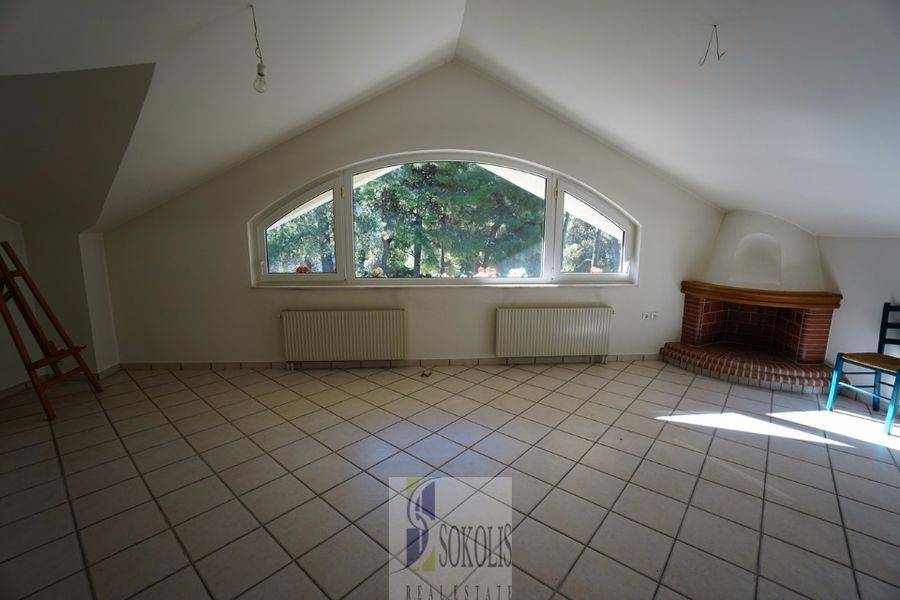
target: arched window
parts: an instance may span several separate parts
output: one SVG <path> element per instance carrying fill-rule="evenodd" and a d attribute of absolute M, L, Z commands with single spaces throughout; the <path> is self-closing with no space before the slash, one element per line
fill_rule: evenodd
<path fill-rule="evenodd" d="M 585 283 L 633 283 L 636 279 L 637 223 L 605 198 L 554 172 L 526 163 L 490 155 L 442 152 L 369 161 L 344 170 L 288 197 L 254 219 L 250 227 L 254 267 L 253 280 L 256 285 L 461 285 Z"/>

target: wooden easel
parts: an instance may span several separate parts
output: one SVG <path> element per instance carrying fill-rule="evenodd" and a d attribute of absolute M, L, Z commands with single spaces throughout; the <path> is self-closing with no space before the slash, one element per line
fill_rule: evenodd
<path fill-rule="evenodd" d="M 0 311 L 35 390 L 42 404 L 48 420 L 55 419 L 55 413 L 46 392 L 47 388 L 82 373 L 86 376 L 93 390 L 99 394 L 102 390 L 98 378 L 89 368 L 79 353 L 87 347 L 75 345 L 20 260 L 9 242 L 3 241 L 0 246 L 14 267 L 7 266 L 7 259 L 0 252 L 0 293 L 2 297 L 0 304 Z M 17 277 L 23 279 L 34 298 L 66 347 L 60 350 L 46 335 L 35 314 L 16 282 Z M 37 343 L 44 357 L 32 362 L 27 348 L 7 305 L 10 300 L 14 303 Z M 71 356 L 77 364 L 73 369 L 63 372 L 58 363 Z M 54 375 L 43 379 L 38 372 L 42 367 L 50 367 Z"/>

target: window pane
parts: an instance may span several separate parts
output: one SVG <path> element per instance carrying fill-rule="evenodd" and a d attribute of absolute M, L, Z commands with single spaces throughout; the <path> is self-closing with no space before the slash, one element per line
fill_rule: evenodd
<path fill-rule="evenodd" d="M 358 174 L 353 177 L 354 261 L 356 277 L 425 278 L 520 277 L 541 277 L 546 179 L 517 169 L 464 161 L 438 161 L 402 164 Z"/>
<path fill-rule="evenodd" d="M 562 273 L 622 273 L 622 252 L 625 232 L 601 213 L 570 194 L 564 193 L 564 210 L 562 256 Z"/>
<path fill-rule="evenodd" d="M 266 229 L 266 253 L 269 273 L 336 273 L 335 251 L 333 190 L 328 190 L 284 216 Z"/>

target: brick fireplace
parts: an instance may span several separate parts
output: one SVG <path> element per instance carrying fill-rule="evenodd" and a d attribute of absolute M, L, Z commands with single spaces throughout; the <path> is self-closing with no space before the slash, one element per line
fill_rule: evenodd
<path fill-rule="evenodd" d="M 824 363 L 833 311 L 840 305 L 841 295 L 827 292 L 790 292 L 727 287 L 700 282 L 686 281 L 681 284 L 685 297 L 681 341 L 667 343 L 661 350 L 664 359 L 683 367 L 717 377 L 770 387 L 807 388 L 821 389 L 827 387 L 830 370 Z"/>
<path fill-rule="evenodd" d="M 707 346 L 715 344 L 722 344 L 749 350 L 771 353 L 801 363 L 824 363 L 833 310 L 829 308 L 794 308 L 763 306 L 730 302 L 694 297 L 686 297 L 682 325 L 682 342 L 694 346 Z"/>

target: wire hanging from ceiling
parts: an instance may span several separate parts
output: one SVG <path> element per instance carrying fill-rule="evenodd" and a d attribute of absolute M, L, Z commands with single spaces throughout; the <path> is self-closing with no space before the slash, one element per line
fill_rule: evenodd
<path fill-rule="evenodd" d="M 263 93 L 267 90 L 266 69 L 259 39 L 259 31 L 256 18 L 254 5 L 251 3 L 250 8 L 251 12 L 255 44 L 255 53 L 258 60 L 257 69 L 257 75 L 253 83 L 254 89 L 259 93 Z"/>
<path fill-rule="evenodd" d="M 698 67 L 702 67 L 707 61 L 712 45 L 713 39 L 715 39 L 716 53 L 717 61 L 721 61 L 726 53 L 725 50 L 720 51 L 720 45 L 717 25 L 713 24 L 710 34 L 707 47 L 705 52 L 698 62 Z"/>

